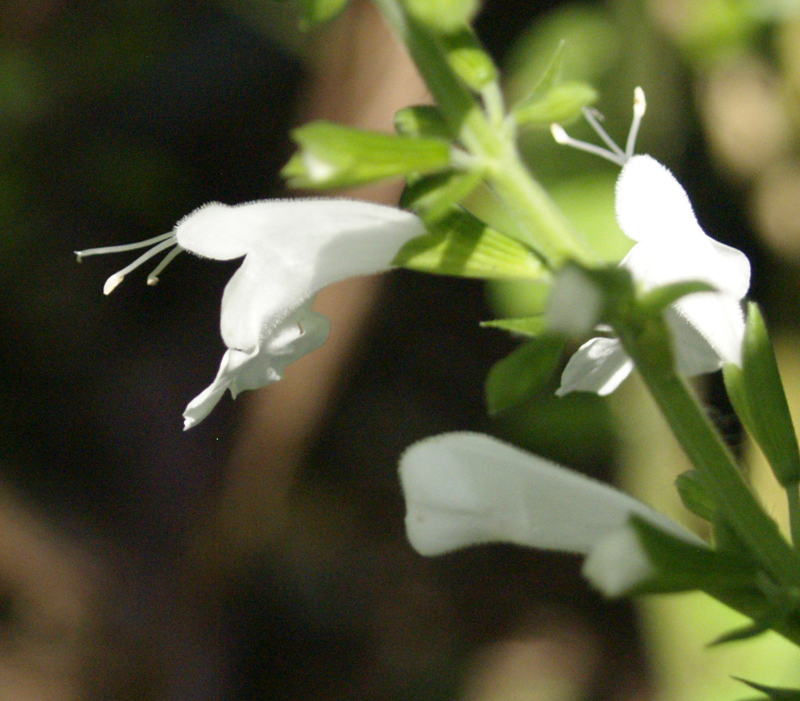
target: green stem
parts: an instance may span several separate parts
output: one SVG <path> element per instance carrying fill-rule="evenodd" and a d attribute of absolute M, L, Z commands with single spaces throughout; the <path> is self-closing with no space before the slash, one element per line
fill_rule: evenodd
<path fill-rule="evenodd" d="M 793 545 L 796 549 L 800 548 L 800 483 L 795 482 L 784 486 L 787 497 L 788 504 L 790 531 Z"/>
<path fill-rule="evenodd" d="M 516 148 L 514 130 L 510 128 L 498 129 L 495 118 L 491 123 L 478 100 L 459 80 L 450 67 L 444 50 L 431 32 L 406 14 L 398 0 L 375 0 L 387 21 L 406 44 L 424 80 L 459 141 L 486 166 L 488 184 L 511 214 L 516 230 L 505 232 L 538 253 L 552 269 L 556 269 L 569 259 L 586 264 L 595 262 L 594 255 L 580 239 L 549 197 L 523 164 Z"/>
<path fill-rule="evenodd" d="M 763 568 L 776 583 L 795 587 L 800 586 L 800 558 L 780 534 L 776 524 L 764 511 L 742 478 L 735 460 L 685 382 L 675 371 L 672 363 L 654 348 L 652 341 L 643 344 L 641 336 L 622 332 L 621 336 L 625 349 L 634 361 L 655 400 L 687 455 L 700 474 L 709 492 L 717 501 L 724 517 Z M 663 328 L 660 342 L 668 341 L 667 328 Z"/>

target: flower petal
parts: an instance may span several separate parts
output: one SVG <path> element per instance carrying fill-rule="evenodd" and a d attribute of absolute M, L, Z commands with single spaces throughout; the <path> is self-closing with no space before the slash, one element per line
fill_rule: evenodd
<path fill-rule="evenodd" d="M 668 310 L 665 317 L 672 333 L 678 370 L 688 376 L 711 372 L 720 368 L 724 362 L 732 362 L 741 367 L 742 347 L 745 329 L 744 314 L 739 300 L 726 294 L 705 292 L 689 295 L 681 299 Z"/>
<path fill-rule="evenodd" d="M 224 355 L 214 382 L 193 400 L 189 404 L 184 413 L 184 430 L 191 428 L 202 420 L 211 412 L 228 388 L 234 398 L 242 391 L 262 387 L 282 379 L 286 367 L 294 361 L 320 347 L 327 338 L 330 326 L 327 317 L 310 309 L 312 299 L 298 310 L 257 347 L 249 351 L 229 349 Z"/>
<path fill-rule="evenodd" d="M 416 216 L 392 207 L 350 200 L 310 199 L 265 201 L 229 208 L 247 213 L 250 226 L 237 234 L 247 245 L 247 255 L 241 267 L 234 275 L 226 288 L 222 303 L 221 330 L 224 342 L 228 347 L 246 349 L 254 347 L 264 335 L 268 335 L 301 304 L 312 297 L 322 288 L 341 279 L 387 270 L 398 250 L 409 240 L 424 233 L 424 226 Z"/>
<path fill-rule="evenodd" d="M 581 346 L 571 357 L 562 374 L 560 387 L 556 392 L 556 396 L 563 396 L 574 391 L 594 392 L 602 396 L 612 393 L 630 373 L 633 368 L 633 363 L 622 348 L 622 344 L 616 339 L 597 337 L 590 340 Z"/>
<path fill-rule="evenodd" d="M 616 214 L 622 231 L 630 238 L 636 241 L 672 242 L 678 248 L 687 240 L 706 237 L 696 219 L 688 196 L 683 188 L 668 169 L 650 156 L 638 155 L 629 159 L 623 167 L 616 184 Z"/>
<path fill-rule="evenodd" d="M 655 575 L 656 571 L 639 541 L 636 532 L 632 526 L 626 525 L 601 539 L 587 557 L 582 568 L 582 575 L 607 597 L 618 597 L 624 595 L 640 583 L 649 579 Z"/>
<path fill-rule="evenodd" d="M 630 515 L 636 515 L 663 531 L 693 543 L 703 542 L 681 526 L 618 490 L 485 435 L 473 433 L 450 433 L 426 439 L 411 446 L 400 460 L 400 475 L 407 506 L 406 527 L 411 545 L 423 555 L 436 555 L 472 545 L 493 542 L 508 542 L 531 547 L 589 555 L 585 568 L 588 577 L 608 594 L 622 593 L 651 573 L 648 560 L 629 521 Z"/>
<path fill-rule="evenodd" d="M 424 225 L 415 215 L 389 206 L 343 199 L 309 199 L 305 200 L 266 200 L 231 207 L 216 203 L 200 208 L 177 224 L 176 234 L 180 246 L 198 255 L 221 259 L 245 257 L 239 269 L 234 273 L 223 294 L 220 325 L 223 340 L 228 348 L 214 382 L 186 408 L 186 429 L 194 425 L 209 413 L 227 388 L 234 397 L 242 390 L 256 388 L 281 379 L 286 365 L 320 346 L 327 336 L 329 324 L 325 318 L 309 309 L 316 293 L 329 284 L 350 277 L 381 272 L 389 268 L 399 249 L 409 240 L 425 233 Z"/>

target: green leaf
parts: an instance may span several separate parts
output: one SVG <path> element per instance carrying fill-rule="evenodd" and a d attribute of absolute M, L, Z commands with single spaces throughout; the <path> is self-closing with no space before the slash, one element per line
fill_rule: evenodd
<path fill-rule="evenodd" d="M 786 487 L 800 482 L 800 452 L 789 408 L 774 353 L 763 318 L 757 305 L 751 302 L 748 306 L 747 322 L 743 347 L 743 359 L 741 369 L 733 364 L 726 364 L 723 374 L 730 399 L 740 418 L 763 452 L 780 484 Z"/>
<path fill-rule="evenodd" d="M 485 387 L 486 400 L 490 416 L 494 416 L 522 403 L 542 389 L 551 378 L 559 366 L 565 343 L 564 338 L 543 334 L 523 344 L 493 366 L 488 374 Z"/>
<path fill-rule="evenodd" d="M 581 116 L 583 108 L 596 101 L 598 96 L 597 91 L 587 84 L 579 82 L 566 82 L 553 87 L 540 97 L 524 100 L 513 106 L 512 113 L 519 126 L 546 126 L 555 122 L 562 123 L 567 123 L 576 119 Z"/>
<path fill-rule="evenodd" d="M 452 33 L 469 25 L 480 7 L 478 0 L 405 0 L 405 4 L 409 14 L 432 30 L 444 33 Z"/>
<path fill-rule="evenodd" d="M 510 238 L 488 227 L 479 220 L 463 210 L 452 210 L 448 215 L 434 226 L 431 233 L 411 240 L 403 246 L 393 261 L 394 265 L 423 272 L 489 279 L 520 278 L 540 280 L 549 274 L 540 260 L 528 249 Z"/>
<path fill-rule="evenodd" d="M 451 161 L 450 143 L 438 138 L 414 138 L 356 129 L 324 121 L 316 121 L 293 130 L 292 138 L 300 147 L 282 170 L 282 175 L 287 178 L 290 186 L 321 189 L 347 187 L 368 183 L 390 177 L 432 173 L 449 168 Z"/>
<path fill-rule="evenodd" d="M 749 686 L 754 689 L 767 695 L 767 697 L 773 701 L 800 701 L 800 690 L 796 689 L 777 687 L 772 687 L 760 684 L 734 676 L 733 678 Z"/>

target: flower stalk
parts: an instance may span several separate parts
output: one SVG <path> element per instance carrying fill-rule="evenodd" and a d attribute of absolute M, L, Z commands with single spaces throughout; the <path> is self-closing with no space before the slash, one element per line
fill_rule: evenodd
<path fill-rule="evenodd" d="M 645 330 L 617 329 L 626 352 L 634 361 L 650 392 L 687 455 L 696 468 L 709 493 L 717 500 L 723 517 L 775 583 L 789 587 L 800 587 L 800 558 L 781 535 L 776 524 L 762 509 L 755 496 L 742 479 L 737 463 L 684 380 L 677 373 L 665 355 L 669 354 L 669 334 L 662 318 L 653 318 Z"/>

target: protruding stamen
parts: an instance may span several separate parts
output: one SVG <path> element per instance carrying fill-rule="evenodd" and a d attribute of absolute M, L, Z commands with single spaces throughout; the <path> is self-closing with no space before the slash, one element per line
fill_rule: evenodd
<path fill-rule="evenodd" d="M 585 118 L 611 151 L 619 156 L 623 156 L 624 152 L 608 134 L 603 127 L 600 122 L 601 115 L 598 111 L 584 107 L 583 112 Z"/>
<path fill-rule="evenodd" d="M 109 254 L 134 250 L 150 246 L 175 236 L 174 232 L 169 233 L 164 234 L 136 243 L 113 246 L 93 248 L 73 252 L 76 254 L 78 262 L 82 262 L 83 258 L 95 255 Z"/>
<path fill-rule="evenodd" d="M 619 165 L 624 165 L 626 159 L 625 154 L 620 151 L 619 154 L 596 145 L 572 138 L 566 132 L 559 124 L 551 124 L 551 132 L 557 143 L 575 148 L 601 157 L 611 161 Z"/>
<path fill-rule="evenodd" d="M 169 264 L 172 260 L 184 250 L 181 246 L 176 245 L 162 260 L 151 273 L 147 276 L 147 285 L 152 286 L 158 284 L 159 280 L 158 276 Z"/>
<path fill-rule="evenodd" d="M 109 277 L 104 286 L 104 294 L 108 295 L 119 285 L 127 274 L 157 254 L 166 249 L 176 245 L 176 241 L 174 235 L 170 233 L 168 240 L 163 240 L 159 243 L 143 254 L 130 264 L 121 270 Z"/>
<path fill-rule="evenodd" d="M 634 90 L 633 118 L 626 145 L 625 153 L 627 158 L 631 158 L 634 154 L 635 145 L 640 125 L 646 110 L 646 101 L 645 94 L 642 88 L 637 86 Z"/>
<path fill-rule="evenodd" d="M 596 111 L 584 107 L 583 112 L 585 118 L 609 149 L 569 137 L 562 127 L 557 124 L 551 124 L 551 132 L 557 143 L 565 145 L 594 154 L 623 166 L 634 154 L 635 145 L 639 129 L 646 110 L 646 101 L 644 92 L 641 87 L 637 86 L 634 91 L 633 117 L 624 151 L 614 142 L 601 125 Z"/>

